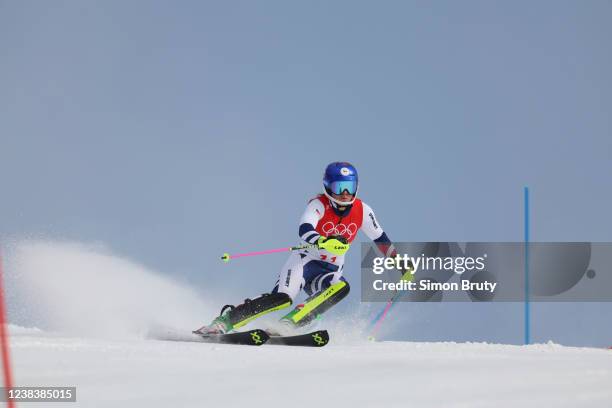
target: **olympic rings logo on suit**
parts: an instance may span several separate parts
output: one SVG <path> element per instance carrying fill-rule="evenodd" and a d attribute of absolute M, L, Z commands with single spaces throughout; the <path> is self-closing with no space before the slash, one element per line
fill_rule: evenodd
<path fill-rule="evenodd" d="M 333 222 L 329 221 L 322 225 L 322 231 L 327 235 L 346 235 L 350 238 L 357 233 L 358 229 L 356 223 L 351 223 L 347 225 L 341 224 L 335 225 Z"/>

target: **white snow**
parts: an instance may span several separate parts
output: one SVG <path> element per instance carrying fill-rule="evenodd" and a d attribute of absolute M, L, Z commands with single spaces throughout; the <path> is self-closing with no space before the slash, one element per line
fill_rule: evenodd
<path fill-rule="evenodd" d="M 52 404 L 56 407 L 201 407 L 216 406 L 239 407 L 324 407 L 328 406 L 365 407 L 606 407 L 612 406 L 612 350 L 565 347 L 553 344 L 526 346 L 442 343 L 408 343 L 394 342 L 339 344 L 332 339 L 330 345 L 320 349 L 265 345 L 257 347 L 149 340 L 113 340 L 57 336 L 44 333 L 17 333 L 12 335 L 12 352 L 18 385 L 76 386 L 78 403 Z"/>
<path fill-rule="evenodd" d="M 350 329 L 331 325 L 332 340 L 328 346 L 318 349 L 266 345 L 255 347 L 154 340 L 167 331 L 185 337 L 206 316 L 210 317 L 221 303 L 208 299 L 205 303 L 194 291 L 140 265 L 111 254 L 105 249 L 77 244 L 49 242 L 24 242 L 11 248 L 6 274 L 8 285 L 11 348 L 16 386 L 77 386 L 77 403 L 52 403 L 52 407 L 249 407 L 419 407 L 612 407 L 612 350 L 565 347 L 551 343 L 524 347 L 476 343 L 440 343 L 368 342 L 358 337 L 360 321 L 350 322 Z"/>

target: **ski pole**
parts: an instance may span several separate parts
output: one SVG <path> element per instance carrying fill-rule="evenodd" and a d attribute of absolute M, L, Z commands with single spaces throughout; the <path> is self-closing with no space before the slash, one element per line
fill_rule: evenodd
<path fill-rule="evenodd" d="M 309 244 L 305 245 L 279 248 L 275 249 L 260 251 L 239 254 L 235 254 L 231 255 L 228 253 L 224 253 L 221 258 L 226 264 L 231 259 L 243 257 L 262 255 L 274 253 L 285 252 L 304 249 L 315 247 L 317 245 Z"/>
<path fill-rule="evenodd" d="M 376 339 L 376 335 L 380 329 L 381 326 L 389 312 L 396 303 L 399 298 L 403 295 L 403 292 L 397 292 L 386 304 L 384 307 L 372 321 L 369 326 L 372 328 L 368 337 L 369 341 L 373 341 Z"/>
<path fill-rule="evenodd" d="M 386 317 L 392 308 L 397 302 L 406 292 L 402 290 L 403 291 L 398 291 L 389 299 L 384 307 L 372 321 L 371 320 L 370 326 L 371 330 L 368 339 L 374 342 L 375 336 L 379 330 Z M 405 268 L 400 281 L 411 281 L 414 277 L 414 267 L 411 262 L 409 267 Z M 409 273 L 411 275 L 408 277 Z"/>

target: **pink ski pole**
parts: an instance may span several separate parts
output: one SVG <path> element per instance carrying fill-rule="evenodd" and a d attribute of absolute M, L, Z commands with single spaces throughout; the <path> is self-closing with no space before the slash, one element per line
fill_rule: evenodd
<path fill-rule="evenodd" d="M 376 340 L 376 336 L 382 324 L 392 307 L 396 304 L 398 299 L 402 296 L 401 292 L 397 292 L 389 301 L 388 300 L 385 306 L 377 316 L 373 320 L 370 324 L 371 330 L 368 339 L 372 341 Z"/>
<path fill-rule="evenodd" d="M 305 245 L 280 248 L 268 250 L 251 252 L 247 253 L 229 255 L 231 254 L 225 252 L 221 258 L 226 264 L 230 259 L 234 259 L 236 258 L 252 256 L 263 255 L 274 253 L 285 252 L 315 247 L 317 245 L 310 245 Z"/>

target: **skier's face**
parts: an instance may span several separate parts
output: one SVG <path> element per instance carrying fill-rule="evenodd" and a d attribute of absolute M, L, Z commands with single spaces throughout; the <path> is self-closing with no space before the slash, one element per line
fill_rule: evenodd
<path fill-rule="evenodd" d="M 337 200 L 343 202 L 349 202 L 353 199 L 353 195 L 349 194 L 345 189 L 341 194 L 332 194 L 332 197 Z"/>

